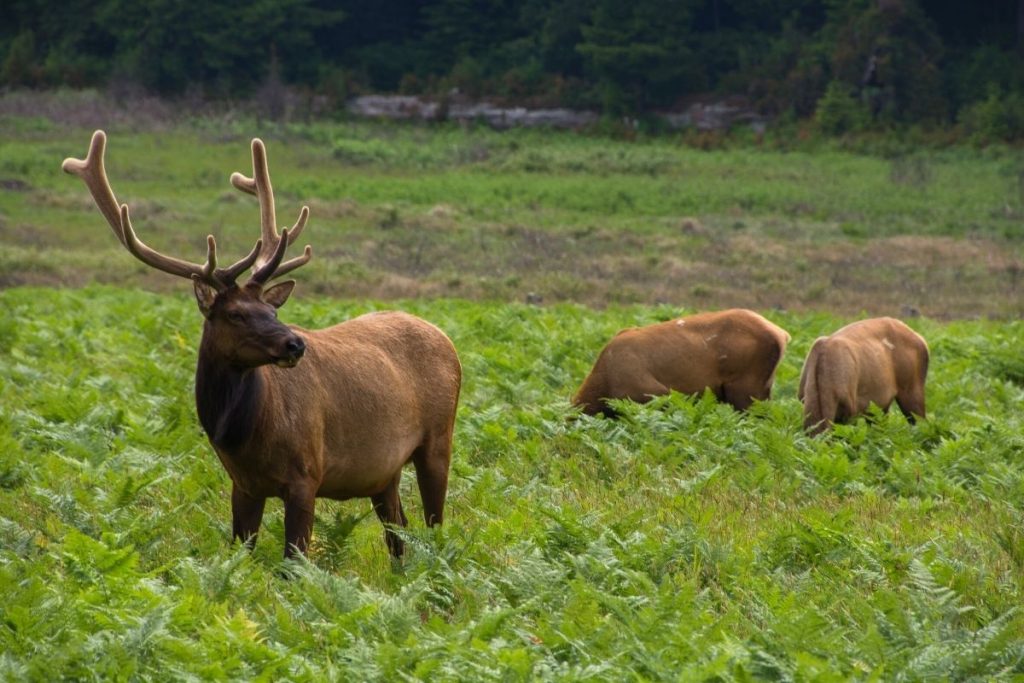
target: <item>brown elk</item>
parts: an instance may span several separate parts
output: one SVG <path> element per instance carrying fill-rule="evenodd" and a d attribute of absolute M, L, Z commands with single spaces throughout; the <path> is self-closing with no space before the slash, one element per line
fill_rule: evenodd
<path fill-rule="evenodd" d="M 65 159 L 63 169 L 82 178 L 120 243 L 140 261 L 160 271 L 191 279 L 204 323 L 195 380 L 196 405 L 200 422 L 232 482 L 232 537 L 253 545 L 268 496 L 284 500 L 286 557 L 308 550 L 317 496 L 340 500 L 368 496 L 385 527 L 385 540 L 392 555 L 401 556 L 404 545 L 393 527 L 407 524 L 398 492 L 403 465 L 414 464 L 427 525 L 441 524 L 446 494 L 455 415 L 461 381 L 461 366 L 451 340 L 435 326 L 402 312 L 371 313 L 322 330 L 307 330 L 278 322 L 276 310 L 285 303 L 296 282 L 268 283 L 310 261 L 310 246 L 299 256 L 283 262 L 285 250 L 303 229 L 310 212 L 304 206 L 295 227 L 277 232 L 273 194 L 263 142 L 252 140 L 253 178 L 235 172 L 230 183 L 259 199 L 262 235 L 249 255 L 227 267 L 217 267 L 216 240 L 208 236 L 206 264 L 189 263 L 153 250 L 138 239 L 130 221 L 128 207 L 116 201 L 104 170 L 105 133 L 95 132 L 86 160 Z M 235 280 L 250 267 L 252 276 L 241 286 Z"/>
<path fill-rule="evenodd" d="M 848 325 L 829 336 L 818 338 L 810 349 L 801 374 L 798 396 L 804 405 L 804 427 L 813 435 L 829 429 L 834 422 L 843 422 L 864 413 L 872 403 L 887 411 L 894 400 L 912 424 L 916 416 L 925 417 L 925 383 L 929 360 L 928 346 L 923 338 L 899 320 L 885 317 L 865 320 Z"/>
<path fill-rule="evenodd" d="M 764 400 L 770 396 L 776 370 L 790 337 L 787 332 L 753 311 L 742 309 L 699 314 L 648 326 L 620 331 L 605 347 L 572 401 L 588 415 L 602 413 L 613 418 L 616 412 L 607 403 L 607 399 L 627 399 L 646 403 L 652 396 L 668 394 L 671 390 L 695 395 L 709 388 L 721 400 L 740 410 L 748 408 L 754 400 Z"/>

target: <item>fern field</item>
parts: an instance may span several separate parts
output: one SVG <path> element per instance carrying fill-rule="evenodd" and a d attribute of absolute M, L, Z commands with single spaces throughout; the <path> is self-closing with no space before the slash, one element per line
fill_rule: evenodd
<path fill-rule="evenodd" d="M 695 680 L 1012 680 L 1024 676 L 1024 329 L 1020 322 L 912 320 L 933 349 L 927 396 L 930 419 L 912 427 L 898 415 L 875 414 L 817 440 L 803 435 L 796 388 L 800 365 L 813 339 L 852 319 L 805 313 L 768 314 L 794 336 L 770 400 L 741 415 L 707 397 L 668 396 L 642 407 L 624 403 L 622 420 L 575 418 L 567 401 L 608 337 L 622 327 L 668 319 L 682 312 L 666 306 L 622 306 L 600 311 L 568 304 L 543 307 L 425 298 L 396 305 L 439 324 L 459 348 L 465 378 L 457 423 L 446 525 L 434 531 L 423 526 L 413 473 L 404 475 L 407 557 L 392 564 L 368 500 L 319 501 L 310 559 L 284 564 L 281 503 L 272 500 L 254 553 L 230 545 L 229 482 L 196 421 L 191 385 L 201 319 L 186 291 L 163 295 L 96 285 L 76 290 L 14 288 L 0 294 L 0 680 Z M 283 320 L 305 326 L 324 326 L 381 306 L 302 293 L 281 312 Z"/>

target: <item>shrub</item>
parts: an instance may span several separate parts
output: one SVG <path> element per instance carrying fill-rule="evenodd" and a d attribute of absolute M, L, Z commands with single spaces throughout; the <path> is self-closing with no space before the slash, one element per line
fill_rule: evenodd
<path fill-rule="evenodd" d="M 41 69 L 36 60 L 36 42 L 34 33 L 30 30 L 20 33 L 15 37 L 0 68 L 0 82 L 14 86 L 31 86 L 38 85 L 41 78 Z"/>
<path fill-rule="evenodd" d="M 1012 141 L 1024 139 L 1024 95 L 1017 93 L 1004 94 L 993 88 L 986 99 L 970 104 L 962 109 L 958 118 L 968 136 L 976 142 L 985 143 L 1000 141 Z"/>
<path fill-rule="evenodd" d="M 815 116 L 818 125 L 823 132 L 830 135 L 840 135 L 847 132 L 862 130 L 868 126 L 870 121 L 870 115 L 866 106 L 852 95 L 848 85 L 839 81 L 831 81 L 824 94 L 817 102 Z"/>
<path fill-rule="evenodd" d="M 341 138 L 334 141 L 333 154 L 334 158 L 343 162 L 356 165 L 379 163 L 385 163 L 393 160 L 394 154 L 393 149 L 384 141 L 377 139 L 362 140 Z"/>

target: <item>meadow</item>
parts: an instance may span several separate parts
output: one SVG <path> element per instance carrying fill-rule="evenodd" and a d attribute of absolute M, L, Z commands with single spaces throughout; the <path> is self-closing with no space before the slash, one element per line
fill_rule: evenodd
<path fill-rule="evenodd" d="M 1022 248 L 1017 158 L 1010 150 L 932 150 L 913 157 L 742 144 L 706 152 L 670 139 L 622 140 L 570 134 L 328 124 L 264 129 L 282 224 L 306 201 L 314 211 L 306 235 L 315 252 L 281 318 L 306 327 L 324 326 L 372 310 L 400 307 L 438 324 L 456 343 L 464 368 L 445 526 L 425 528 L 411 470 L 403 479 L 407 557 L 392 563 L 368 501 L 319 501 L 310 558 L 284 565 L 281 503 L 270 502 L 255 552 L 230 545 L 229 483 L 196 420 L 191 388 L 201 321 L 187 283 L 148 273 L 119 248 L 78 181 L 58 173 L 61 158 L 84 155 L 91 129 L 20 117 L 0 119 L 0 574 L 0 678 L 11 680 L 693 680 L 1011 680 L 1024 676 L 1024 334 L 1018 285 Z M 743 415 L 706 397 L 672 395 L 643 406 L 622 403 L 622 420 L 576 419 L 568 400 L 606 340 L 619 329 L 729 304 L 754 306 L 793 335 L 771 398 Z M 258 225 L 255 203 L 231 189 L 226 176 L 249 165 L 245 125 L 223 122 L 109 130 L 107 173 L 144 239 L 179 256 L 200 259 L 204 234 L 215 231 L 227 258 L 250 247 Z M 924 313 L 906 320 L 930 342 L 929 419 L 911 427 L 900 415 L 875 414 L 818 439 L 804 436 L 796 390 L 801 361 L 815 338 L 865 314 L 900 314 L 903 307 Z"/>
<path fill-rule="evenodd" d="M 917 321 L 933 348 L 929 420 L 913 428 L 895 414 L 838 428 L 831 438 L 804 437 L 795 389 L 800 361 L 814 337 L 842 322 L 827 315 L 773 315 L 795 338 L 780 370 L 775 397 L 744 416 L 707 398 L 673 396 L 641 408 L 625 404 L 623 420 L 570 419 L 568 398 L 605 338 L 622 326 L 670 318 L 675 307 L 613 307 L 599 313 L 577 305 L 541 307 L 451 301 L 394 303 L 442 325 L 459 347 L 466 377 L 458 419 L 447 524 L 436 533 L 423 527 L 411 471 L 403 480 L 403 496 L 410 519 L 405 563 L 393 566 L 367 501 L 319 502 L 310 561 L 290 566 L 291 580 L 281 579 L 283 520 L 280 503 L 271 503 L 255 553 L 230 546 L 229 482 L 196 423 L 190 388 L 200 323 L 190 297 L 93 286 L 79 290 L 17 288 L 3 291 L 0 511 L 2 610 L 0 676 L 10 679 L 91 678 L 397 679 L 600 680 L 687 678 L 867 679 L 986 678 L 1020 674 L 1024 655 L 1024 522 L 1023 327 L 1018 323 Z M 324 325 L 380 306 L 307 296 L 289 303 L 285 319 L 307 326 Z"/>
<path fill-rule="evenodd" d="M 261 124 L 250 121 L 197 119 L 175 124 L 133 126 L 101 111 L 81 125 L 64 125 L 46 118 L 7 117 L 0 98 L 0 285 L 102 283 L 166 288 L 166 280 L 122 259 L 78 180 L 55 171 L 65 156 L 84 156 L 93 126 L 108 129 L 107 169 L 116 193 L 130 205 L 138 232 L 160 250 L 202 257 L 207 233 L 217 234 L 225 258 L 244 253 L 255 239 L 255 206 L 227 183 L 230 172 L 250 169 L 248 142 L 257 133 L 265 139 L 282 222 L 293 220 L 303 202 L 311 207 L 310 238 L 317 256 L 303 272 L 306 287 L 320 294 L 379 299 L 442 297 L 479 300 L 642 304 L 677 303 L 705 309 L 738 306 L 844 313 L 914 310 L 933 318 L 1019 317 L 1024 310 L 1024 161 L 1015 149 L 928 148 L 890 143 L 867 155 L 835 144 L 799 144 L 782 133 L 761 142 L 741 138 L 708 151 L 678 137 L 628 139 L 533 130 L 498 131 L 452 126 L 400 126 L 366 123 Z"/>

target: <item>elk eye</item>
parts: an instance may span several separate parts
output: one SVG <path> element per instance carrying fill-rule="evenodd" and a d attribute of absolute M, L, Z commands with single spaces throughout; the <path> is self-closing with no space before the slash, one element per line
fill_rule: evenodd
<path fill-rule="evenodd" d="M 241 323 L 245 321 L 245 316 L 243 313 L 236 311 L 232 311 L 227 314 L 228 320 L 233 323 Z"/>

